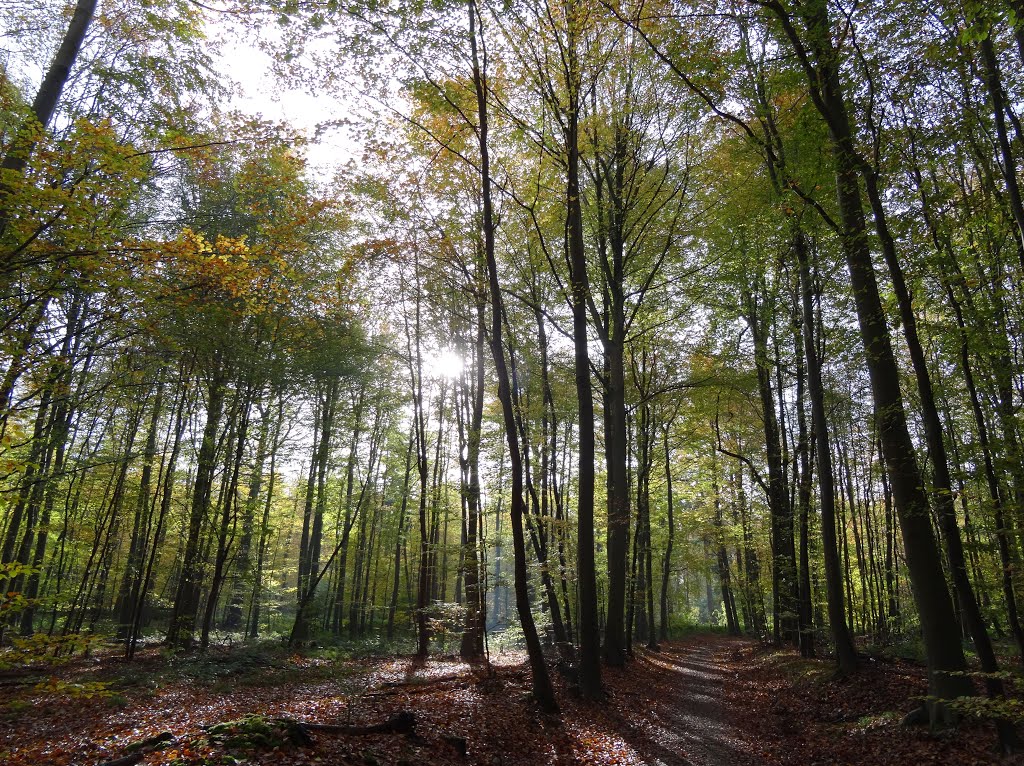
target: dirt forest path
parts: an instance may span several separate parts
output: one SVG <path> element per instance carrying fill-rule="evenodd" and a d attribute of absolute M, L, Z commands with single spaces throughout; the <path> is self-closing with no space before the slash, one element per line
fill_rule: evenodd
<path fill-rule="evenodd" d="M 564 677 L 559 678 L 558 696 L 562 709 L 558 722 L 544 718 L 532 710 L 523 693 L 529 679 L 524 669 L 498 671 L 498 678 L 509 680 L 509 671 L 517 681 L 482 699 L 476 696 L 460 709 L 463 697 L 430 694 L 404 698 L 402 704 L 416 711 L 419 717 L 452 731 L 467 731 L 468 761 L 483 766 L 518 766 L 522 764 L 615 764 L 626 766 L 762 766 L 767 764 L 755 739 L 745 735 L 737 723 L 753 714 L 744 694 L 734 687 L 760 645 L 756 641 L 710 633 L 663 644 L 659 652 L 637 648 L 636 656 L 620 669 L 603 668 L 603 678 L 608 698 L 595 704 L 581 700 Z M 432 717 L 431 707 L 436 700 L 447 700 L 447 724 Z"/>
<path fill-rule="evenodd" d="M 643 660 L 661 669 L 667 676 L 666 685 L 672 687 L 668 695 L 653 700 L 652 718 L 656 721 L 657 729 L 646 748 L 653 766 L 716 766 L 720 765 L 743 766 L 765 763 L 755 753 L 755 744 L 747 740 L 735 722 L 735 710 L 727 692 L 730 683 L 735 683 L 737 675 L 735 665 L 740 659 L 741 650 L 751 646 L 748 641 L 705 635 L 666 647 L 661 652 L 647 654 Z"/>
<path fill-rule="evenodd" d="M 556 718 L 542 716 L 529 699 L 529 674 L 521 655 L 495 657 L 493 675 L 449 657 L 432 656 L 425 665 L 414 665 L 405 657 L 330 662 L 302 656 L 248 657 L 243 653 L 184 658 L 172 666 L 156 652 L 128 665 L 114 655 L 62 670 L 62 683 L 107 684 L 117 692 L 116 703 L 24 691 L 21 701 L 0 712 L 0 763 L 21 766 L 41 764 L 96 766 L 123 754 L 136 741 L 166 733 L 174 743 L 162 751 L 148 753 L 143 765 L 205 766 L 238 756 L 238 763 L 283 766 L 375 764 L 469 766 L 605 766 L 759 766 L 766 763 L 736 725 L 730 688 L 756 643 L 708 633 L 665 644 L 657 653 L 640 648 L 624 668 L 603 670 L 606 700 L 585 702 L 574 691 L 571 677 L 555 673 L 561 715 Z M 351 737 L 314 731 L 312 745 L 228 753 L 222 744 L 206 742 L 206 727 L 254 714 L 320 724 L 374 725 L 401 711 L 412 712 L 416 721 L 415 737 L 392 734 Z"/>
<path fill-rule="evenodd" d="M 146 766 L 206 766 L 229 763 L 250 766 L 707 766 L 803 766 L 809 763 L 854 766 L 1019 764 L 994 754 L 991 726 L 970 724 L 942 737 L 900 726 L 900 717 L 926 689 L 922 666 L 893 660 L 867 662 L 854 680 L 833 681 L 828 660 L 803 660 L 790 650 L 764 647 L 754 640 L 699 633 L 649 651 L 639 648 L 624 668 L 602 670 L 607 697 L 595 703 L 580 699 L 567 675 L 554 674 L 562 714 L 554 718 L 541 714 L 529 698 L 529 672 L 522 655 L 496 656 L 493 672 L 440 655 L 416 665 L 407 657 L 339 659 L 246 647 L 169 660 L 154 649 L 130 664 L 113 654 L 88 658 L 61 669 L 45 684 L 6 685 L 0 692 L 0 765 L 96 766 L 124 755 L 133 743 L 162 734 L 171 741 L 165 749 L 148 753 L 139 761 Z M 210 725 L 247 720 L 249 715 L 323 725 L 305 743 L 233 744 L 210 736 Z M 415 731 L 353 735 L 349 729 L 375 727 L 400 713 L 415 717 Z M 74 686 L 113 693 L 89 697 L 67 693 Z"/>

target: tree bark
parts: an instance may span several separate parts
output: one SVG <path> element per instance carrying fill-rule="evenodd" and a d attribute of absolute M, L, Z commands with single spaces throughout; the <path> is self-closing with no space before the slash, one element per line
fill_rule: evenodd
<path fill-rule="evenodd" d="M 660 607 L 660 624 L 659 635 L 662 640 L 667 640 L 669 636 L 668 616 L 669 590 L 669 585 L 675 530 L 674 515 L 673 477 L 669 441 L 669 431 L 670 423 L 664 423 L 662 427 L 663 445 L 665 466 L 667 512 L 667 539 L 662 568 Z M 708 604 L 710 617 L 711 603 Z M 725 588 L 723 584 L 723 598 Z"/>
<path fill-rule="evenodd" d="M 967 668 L 930 518 L 930 508 L 908 428 L 900 387 L 899 375 L 869 249 L 861 193 L 858 181 L 859 163 L 838 69 L 839 58 L 831 40 L 831 29 L 825 0 L 814 0 L 801 6 L 799 13 L 807 26 L 807 45 L 795 27 L 791 16 L 781 5 L 771 0 L 767 5 L 779 19 L 806 72 L 815 104 L 828 126 L 835 167 L 838 204 L 842 229 L 840 236 L 849 274 L 874 402 L 877 429 L 903 537 L 907 565 L 918 609 L 929 666 L 929 691 L 938 698 L 948 699 L 972 693 L 969 679 L 958 674 Z M 933 719 L 949 717 L 948 707 L 936 704 L 932 709 Z"/>
<path fill-rule="evenodd" d="M 200 598 L 203 564 L 200 553 L 202 529 L 210 508 L 214 474 L 216 466 L 217 438 L 226 390 L 227 372 L 222 362 L 218 363 L 208 383 L 207 416 L 198 458 L 182 566 L 166 641 L 171 648 L 177 650 L 188 648 L 192 641 Z"/>
<path fill-rule="evenodd" d="M 77 0 L 68 28 L 33 101 L 32 114 L 35 122 L 44 130 L 48 128 L 95 13 L 98 0 Z M 19 129 L 0 165 L 0 170 L 22 174 L 39 140 L 32 125 L 27 123 Z M 8 199 L 12 189 L 6 184 L 0 183 L 0 238 L 4 234 L 10 221 L 11 212 L 8 208 Z M 15 251 L 5 251 L 0 258 L 0 284 L 8 279 L 15 265 L 12 260 Z"/>
<path fill-rule="evenodd" d="M 523 517 L 524 502 L 521 457 L 509 378 L 502 338 L 503 303 L 497 269 L 494 235 L 495 227 L 492 202 L 488 134 L 488 116 L 485 59 L 482 66 L 477 32 L 478 10 L 475 0 L 469 0 L 468 7 L 474 86 L 477 102 L 477 135 L 480 149 L 484 247 L 491 308 L 491 352 L 498 380 L 498 396 L 501 406 L 509 455 L 511 482 L 511 526 L 513 535 L 516 604 L 527 647 L 532 677 L 532 692 L 539 706 L 547 712 L 558 712 L 558 706 L 547 670 L 529 603 Z"/>

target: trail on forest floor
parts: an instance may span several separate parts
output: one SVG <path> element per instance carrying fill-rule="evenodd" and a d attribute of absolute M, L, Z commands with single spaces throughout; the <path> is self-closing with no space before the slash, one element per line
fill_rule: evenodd
<path fill-rule="evenodd" d="M 654 709 L 658 719 L 658 729 L 651 738 L 666 755 L 663 761 L 667 766 L 678 762 L 687 766 L 715 766 L 719 764 L 735 764 L 760 763 L 760 759 L 755 760 L 752 743 L 746 741 L 733 722 L 724 689 L 734 674 L 729 661 L 744 643 L 717 639 L 691 642 L 647 657 L 648 661 L 675 677 L 673 693 Z M 672 759 L 669 753 L 679 753 L 678 761 Z"/>
<path fill-rule="evenodd" d="M 832 682 L 827 661 L 802 660 L 792 652 L 768 649 L 750 640 L 705 633 L 663 645 L 661 651 L 640 650 L 624 668 L 603 670 L 608 699 L 592 704 L 574 694 L 571 680 L 555 674 L 561 714 L 557 719 L 542 715 L 529 701 L 529 675 L 522 655 L 496 657 L 492 672 L 439 656 L 420 666 L 403 657 L 336 661 L 293 654 L 239 663 L 239 652 L 169 662 L 154 651 L 129 664 L 114 656 L 92 658 L 61 669 L 42 687 L 7 686 L 0 690 L 0 763 L 11 766 L 80 764 L 94 766 L 124 754 L 130 743 L 167 732 L 174 744 L 145 756 L 144 765 L 204 766 L 227 763 L 296 766 L 310 764 L 523 766 L 527 764 L 609 764 L 663 766 L 795 766 L 799 764 L 1006 764 L 992 752 L 986 727 L 970 727 L 939 737 L 900 726 L 899 716 L 924 689 L 923 668 L 907 663 L 869 663 L 856 679 Z M 312 731 L 312 745 L 242 748 L 209 741 L 204 727 L 254 714 L 336 726 L 340 731 Z M 401 710 L 415 715 L 415 735 L 391 732 L 353 736 L 349 731 L 387 721 Z M 73 686 L 115 693 L 89 697 L 71 693 Z"/>

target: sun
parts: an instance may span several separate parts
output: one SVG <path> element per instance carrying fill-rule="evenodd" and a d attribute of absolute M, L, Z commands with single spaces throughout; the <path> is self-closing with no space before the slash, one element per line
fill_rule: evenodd
<path fill-rule="evenodd" d="M 464 359 L 454 350 L 449 348 L 439 350 L 439 351 L 427 359 L 427 369 L 429 374 L 433 377 L 455 378 L 459 376 L 463 370 L 465 365 Z"/>

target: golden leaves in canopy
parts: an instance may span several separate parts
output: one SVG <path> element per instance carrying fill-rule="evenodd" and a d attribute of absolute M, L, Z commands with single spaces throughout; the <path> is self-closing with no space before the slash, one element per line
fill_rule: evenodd
<path fill-rule="evenodd" d="M 283 258 L 263 246 L 250 247 L 246 235 L 235 237 L 217 235 L 211 239 L 186 227 L 179 237 L 162 248 L 160 259 L 166 268 L 172 271 L 179 289 L 175 293 L 177 302 L 188 305 L 217 302 L 242 315 L 258 315 L 287 302 L 289 295 L 288 287 L 290 268 Z"/>

